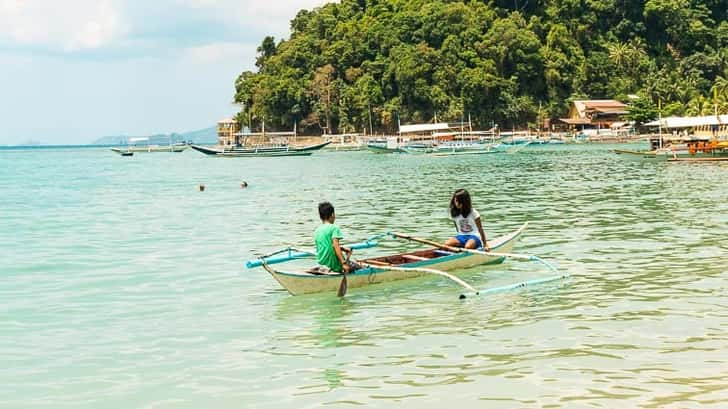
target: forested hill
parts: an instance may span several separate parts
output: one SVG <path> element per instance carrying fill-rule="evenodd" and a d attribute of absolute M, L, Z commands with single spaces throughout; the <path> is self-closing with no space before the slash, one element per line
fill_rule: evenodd
<path fill-rule="evenodd" d="M 481 129 L 495 123 L 504 128 L 534 123 L 539 116 L 557 118 L 566 114 L 570 100 L 581 98 L 624 98 L 631 93 L 644 97 L 643 104 L 657 106 L 658 97 L 662 102 L 663 114 L 712 114 L 715 93 L 723 111 L 728 111 L 728 0 L 495 0 L 491 1 L 345 0 L 309 11 L 301 10 L 291 22 L 291 38 L 280 41 L 267 36 L 258 49 L 257 72 L 243 72 L 235 82 L 235 101 L 244 105 L 239 120 L 256 126 L 265 119 L 266 128 L 291 129 L 294 123 L 311 133 L 328 127 L 330 133 L 360 131 L 371 127 L 379 131 L 396 130 L 398 118 L 402 123 L 467 119 L 468 114 Z"/>

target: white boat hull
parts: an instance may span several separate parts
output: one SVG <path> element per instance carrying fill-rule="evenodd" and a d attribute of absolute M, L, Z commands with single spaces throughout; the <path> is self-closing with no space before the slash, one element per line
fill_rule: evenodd
<path fill-rule="evenodd" d="M 329 292 L 337 293 L 342 280 L 342 274 L 319 275 L 305 272 L 291 272 L 275 270 L 270 265 L 264 265 L 265 269 L 286 289 L 293 295 Z M 395 268 L 427 268 L 450 272 L 451 271 L 465 269 L 481 265 L 498 264 L 504 261 L 504 257 L 476 254 L 463 252 L 450 254 L 441 257 L 396 265 Z M 420 271 L 406 271 L 389 269 L 385 266 L 360 269 L 346 276 L 349 289 L 402 280 L 428 275 L 428 273 Z M 503 253 L 511 252 L 514 246 L 527 227 L 527 223 L 516 231 L 505 236 L 490 240 L 491 250 Z M 375 263 L 373 258 L 371 264 Z"/>

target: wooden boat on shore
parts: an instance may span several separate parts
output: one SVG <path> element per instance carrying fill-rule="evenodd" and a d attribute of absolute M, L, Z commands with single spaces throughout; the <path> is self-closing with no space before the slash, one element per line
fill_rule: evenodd
<path fill-rule="evenodd" d="M 388 282 L 408 279 L 423 276 L 428 274 L 427 270 L 450 271 L 469 268 L 481 265 L 501 264 L 506 258 L 502 254 L 510 252 L 528 226 L 527 222 L 517 230 L 504 236 L 490 240 L 491 250 L 500 253 L 491 255 L 481 252 L 453 252 L 435 248 L 390 255 L 359 260 L 365 267 L 346 275 L 348 282 L 348 288 L 356 288 Z M 342 273 L 322 273 L 311 270 L 293 271 L 280 270 L 273 267 L 264 260 L 247 263 L 249 268 L 260 265 L 267 271 L 287 290 L 293 295 L 328 292 L 336 293 L 342 281 Z"/>
<path fill-rule="evenodd" d="M 191 148 L 206 155 L 222 157 L 265 157 L 288 156 L 308 156 L 330 144 L 330 142 L 325 142 L 319 144 L 297 147 L 286 144 L 280 145 L 269 145 L 249 147 L 235 147 L 227 149 L 223 148 L 215 148 L 196 145 L 190 145 Z"/>

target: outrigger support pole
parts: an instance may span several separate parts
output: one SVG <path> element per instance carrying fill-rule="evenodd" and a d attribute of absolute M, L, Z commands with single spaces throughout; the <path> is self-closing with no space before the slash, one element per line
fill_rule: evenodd
<path fill-rule="evenodd" d="M 476 294 L 480 293 L 476 289 L 461 279 L 453 275 L 446 272 L 434 269 L 417 267 L 406 267 L 384 266 L 376 266 L 368 264 L 364 262 L 357 262 L 364 266 L 369 268 L 373 268 L 385 270 L 399 271 L 410 272 L 420 272 L 430 274 L 438 275 L 449 279 L 468 290 Z"/>
<path fill-rule="evenodd" d="M 530 280 L 518 283 L 497 287 L 495 287 L 475 292 L 474 295 L 490 295 L 498 293 L 522 288 L 550 282 L 569 278 L 571 274 L 565 273 L 560 274 L 552 276 L 538 279 Z M 467 298 L 467 294 L 461 294 L 459 298 L 463 299 Z"/>
<path fill-rule="evenodd" d="M 391 233 L 392 236 L 426 244 L 450 251 L 457 252 L 464 252 L 474 254 L 514 259 L 524 261 L 533 261 L 542 264 L 556 275 L 548 277 L 526 281 L 514 284 L 477 291 L 473 291 L 474 295 L 485 295 L 497 293 L 554 281 L 570 277 L 570 273 L 560 273 L 555 266 L 539 257 L 532 255 L 525 255 L 510 253 L 488 252 L 477 250 L 448 246 L 432 241 L 398 233 Z M 468 298 L 466 294 L 461 294 L 460 299 Z"/>

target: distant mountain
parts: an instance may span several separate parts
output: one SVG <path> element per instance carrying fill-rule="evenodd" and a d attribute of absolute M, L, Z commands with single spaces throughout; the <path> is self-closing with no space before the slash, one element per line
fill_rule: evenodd
<path fill-rule="evenodd" d="M 215 126 L 207 128 L 188 132 L 180 133 L 146 135 L 124 136 L 120 135 L 114 136 L 106 136 L 99 138 L 91 143 L 95 145 L 126 145 L 130 138 L 149 137 L 149 144 L 166 145 L 170 143 L 186 142 L 190 142 L 198 144 L 212 144 L 217 143 L 217 131 Z"/>
<path fill-rule="evenodd" d="M 39 146 L 44 144 L 40 141 L 31 139 L 23 142 L 19 145 L 26 146 Z"/>

